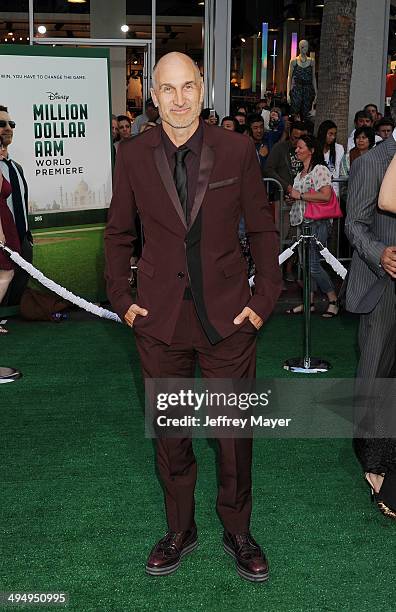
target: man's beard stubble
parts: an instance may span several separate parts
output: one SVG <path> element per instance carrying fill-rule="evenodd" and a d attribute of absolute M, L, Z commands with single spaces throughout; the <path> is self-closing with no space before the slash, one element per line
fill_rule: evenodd
<path fill-rule="evenodd" d="M 191 126 L 196 120 L 199 116 L 196 116 L 187 122 L 189 123 L 183 123 L 181 126 L 180 124 L 178 125 L 173 123 L 169 120 L 167 118 L 161 117 L 162 121 L 166 123 L 175 129 L 185 129 Z"/>
<path fill-rule="evenodd" d="M 13 135 L 4 134 L 0 136 L 1 139 L 4 147 L 8 147 L 12 142 L 12 139 Z"/>
<path fill-rule="evenodd" d="M 194 110 L 192 118 L 187 118 L 184 120 L 185 122 L 177 124 L 176 121 L 166 116 L 166 117 L 162 115 L 160 107 L 158 107 L 160 118 L 161 116 L 161 121 L 166 123 L 174 129 L 187 129 L 199 118 L 202 107 L 202 101 Z"/>

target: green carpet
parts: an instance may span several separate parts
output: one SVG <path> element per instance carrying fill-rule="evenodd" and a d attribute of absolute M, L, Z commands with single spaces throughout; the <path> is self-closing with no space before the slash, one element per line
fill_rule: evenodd
<path fill-rule="evenodd" d="M 34 256 L 34 265 L 48 277 L 66 287 L 71 291 L 88 300 L 97 301 L 104 300 L 106 295 L 103 273 L 104 267 L 103 236 L 104 228 L 103 224 L 95 224 L 91 225 L 34 230 L 33 237 L 35 243 Z M 35 281 L 30 281 L 33 287 L 41 288 Z M 69 265 L 72 261 L 75 265 Z"/>
<path fill-rule="evenodd" d="M 395 608 L 396 588 L 394 581 L 396 525 L 383 517 L 372 505 L 348 440 L 262 440 L 255 441 L 253 534 L 269 555 L 272 576 L 266 584 L 254 585 L 239 578 L 221 546 L 221 526 L 215 513 L 216 481 L 213 445 L 202 439 L 195 442 L 199 471 L 196 499 L 200 545 L 174 575 L 157 579 L 144 575 L 144 566 L 149 549 L 165 531 L 161 488 L 154 474 L 152 441 L 144 438 L 142 391 L 133 336 L 128 328 L 100 321 L 68 321 L 63 324 L 10 322 L 11 334 L 0 338 L 1 364 L 20 367 L 25 377 L 17 383 L 1 386 L 1 503 L 2 507 L 0 591 L 67 591 L 70 595 L 69 611 L 128 611 L 159 610 L 177 612 L 205 610 L 265 611 L 390 611 Z M 313 318 L 313 353 L 334 362 L 331 377 L 353 376 L 356 360 L 356 320 L 348 316 L 326 321 Z M 275 316 L 260 334 L 257 376 L 293 377 L 280 368 L 283 360 L 300 354 L 302 321 L 299 317 Z"/>

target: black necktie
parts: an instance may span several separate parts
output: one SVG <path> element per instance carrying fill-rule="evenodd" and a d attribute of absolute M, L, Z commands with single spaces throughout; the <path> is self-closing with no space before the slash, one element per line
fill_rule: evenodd
<path fill-rule="evenodd" d="M 176 162 L 174 174 L 174 180 L 175 184 L 178 194 L 179 198 L 186 220 L 188 225 L 188 215 L 187 204 L 188 200 L 187 181 L 187 171 L 185 163 L 185 158 L 189 151 L 189 148 L 185 147 L 180 147 L 175 153 Z"/>
<path fill-rule="evenodd" d="M 9 169 L 9 175 L 12 192 L 12 202 L 13 206 L 15 223 L 20 241 L 22 243 L 26 235 L 26 223 L 24 211 L 24 204 L 21 192 L 18 175 L 13 165 L 10 160 L 2 159 L 7 165 Z"/>

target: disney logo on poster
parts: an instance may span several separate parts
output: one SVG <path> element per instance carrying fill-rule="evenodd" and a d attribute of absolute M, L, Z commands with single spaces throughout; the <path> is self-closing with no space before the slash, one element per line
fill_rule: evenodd
<path fill-rule="evenodd" d="M 48 97 L 50 101 L 59 100 L 66 102 L 68 101 L 70 96 L 65 94 L 61 94 L 57 92 L 53 92 L 47 91 L 46 94 L 48 94 Z"/>

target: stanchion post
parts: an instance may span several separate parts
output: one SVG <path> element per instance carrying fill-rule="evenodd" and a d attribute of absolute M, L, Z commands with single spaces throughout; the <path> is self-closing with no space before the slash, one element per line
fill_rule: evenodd
<path fill-rule="evenodd" d="M 320 358 L 311 357 L 311 277 L 310 252 L 311 244 L 313 248 L 316 239 L 312 232 L 312 224 L 308 223 L 303 223 L 302 230 L 303 245 L 302 246 L 303 289 L 304 327 L 304 347 L 303 345 L 304 356 L 296 358 L 289 359 L 284 363 L 283 368 L 295 373 L 307 373 L 312 374 L 326 372 L 332 367 L 327 361 Z"/>
<path fill-rule="evenodd" d="M 310 368 L 311 352 L 311 295 L 310 260 L 310 249 L 312 237 L 312 233 L 310 227 L 311 224 L 303 223 L 303 284 L 303 296 L 304 318 L 304 368 Z"/>

